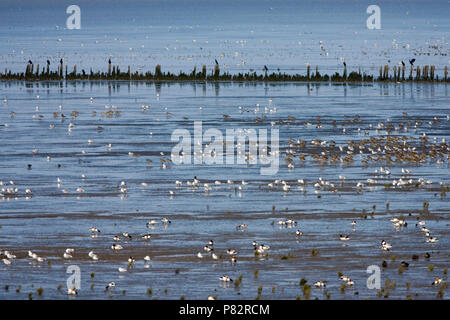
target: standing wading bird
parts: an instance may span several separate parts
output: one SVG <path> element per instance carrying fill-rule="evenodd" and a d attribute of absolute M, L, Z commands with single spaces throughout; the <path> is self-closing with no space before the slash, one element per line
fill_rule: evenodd
<path fill-rule="evenodd" d="M 76 295 L 78 294 L 78 290 L 74 287 L 73 288 L 69 288 L 67 291 L 67 294 L 70 295 Z"/>
<path fill-rule="evenodd" d="M 390 251 L 391 247 L 392 248 L 391 244 L 388 243 L 384 240 L 381 241 L 381 246 L 382 250 L 386 251 Z"/>
<path fill-rule="evenodd" d="M 224 275 L 220 277 L 219 276 L 219 280 L 226 282 L 230 282 L 234 281 L 229 277 L 230 276 Z"/>
<path fill-rule="evenodd" d="M 109 290 L 111 288 L 115 287 L 115 282 L 112 282 L 108 283 L 109 284 L 105 287 L 105 291 Z"/>
<path fill-rule="evenodd" d="M 318 281 L 314 283 L 314 286 L 319 288 L 322 287 L 326 287 L 326 281 Z"/>

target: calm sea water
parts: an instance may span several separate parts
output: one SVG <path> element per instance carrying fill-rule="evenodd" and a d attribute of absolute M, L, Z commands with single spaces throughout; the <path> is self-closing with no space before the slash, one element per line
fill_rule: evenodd
<path fill-rule="evenodd" d="M 311 139 L 334 141 L 346 151 L 347 142 L 382 136 L 406 136 L 419 149 L 418 140 L 425 133 L 434 144 L 450 137 L 449 85 L 399 83 L 354 85 L 302 83 L 181 83 L 113 82 L 0 82 L 0 188 L 19 188 L 18 195 L 0 197 L 0 248 L 16 255 L 9 266 L 0 261 L 0 299 L 48 298 L 66 299 L 67 267 L 74 265 L 81 268 L 80 298 L 167 299 L 205 299 L 209 294 L 220 299 L 254 299 L 262 285 L 262 299 L 292 299 L 303 295 L 299 282 L 304 277 L 310 284 L 320 280 L 328 281 L 326 289 L 333 299 L 378 298 L 377 291 L 366 288 L 366 267 L 388 261 L 381 274 L 383 287 L 388 279 L 397 284 L 389 290 L 389 298 L 435 298 L 439 289 L 430 284 L 436 278 L 447 280 L 444 270 L 450 266 L 450 206 L 440 184 L 449 185 L 448 155 L 421 163 L 363 163 L 364 156 L 355 155 L 353 163 L 322 164 L 309 156 L 303 163 L 297 157 L 291 170 L 285 161 L 290 138 L 309 142 L 303 153 L 314 156 L 324 150 L 312 147 Z M 448 62 L 449 2 L 381 1 L 382 30 L 367 30 L 366 25 L 368 1 L 265 1 L 151 1 L 147 2 L 81 1 L 82 30 L 65 30 L 66 8 L 72 1 L 1 1 L 0 6 L 0 69 L 23 70 L 28 59 L 42 65 L 49 58 L 54 66 L 60 58 L 81 68 L 105 69 L 109 56 L 115 64 L 152 70 L 158 62 L 169 71 L 187 71 L 206 63 L 210 69 L 217 58 L 223 70 L 233 72 L 278 68 L 289 73 L 305 72 L 305 64 L 319 65 L 322 72 L 340 71 L 344 59 L 351 68 L 377 73 L 379 65 L 415 58 L 418 65 L 435 64 L 440 72 Z M 176 165 L 166 162 L 175 143 L 170 138 L 175 129 L 186 129 L 193 133 L 194 121 L 202 120 L 204 131 L 213 127 L 224 134 L 230 128 L 280 130 L 280 168 L 275 176 L 261 176 L 259 165 Z M 425 187 L 399 189 L 384 186 L 394 179 L 431 180 Z M 429 244 L 416 222 L 420 217 L 439 242 Z M 120 239 L 123 250 L 112 252 L 113 236 L 128 231 L 133 240 Z M 252 244 L 255 240 L 271 246 L 267 256 L 255 256 Z M 220 283 L 219 276 L 226 274 L 234 279 L 243 274 L 240 287 Z M 356 284 L 342 291 L 338 271 L 350 276 Z M 337 192 L 313 187 L 320 178 L 337 186 Z M 404 216 L 409 227 L 395 229 L 389 219 Z M 215 240 L 216 260 L 202 250 L 209 240 Z M 170 218 L 171 224 L 146 227 L 148 220 Z M 278 220 L 293 218 L 299 223 L 291 228 L 279 227 Z M 238 250 L 236 265 L 231 263 L 226 251 L 229 247 Z M 324 289 L 311 288 L 311 298 L 326 298 Z M 132 255 L 138 261 L 125 272 L 118 272 Z M 384 239 L 394 246 L 390 252 L 381 251 L 380 242 Z M 28 249 L 47 260 L 40 263 L 28 257 Z M 75 248 L 72 259 L 63 259 L 65 248 Z M 390 176 L 376 175 L 381 166 L 390 168 Z M 201 181 L 198 189 L 186 185 L 196 176 Z M 292 187 L 287 192 L 274 180 L 285 180 Z M 410 262 L 410 267 L 399 273 L 400 261 Z M 95 226 L 102 232 L 94 239 L 89 229 Z M 104 287 L 113 280 L 117 287 L 105 293 Z M 87 254 L 93 249 L 100 259 L 94 262 Z M 339 234 L 350 234 L 349 242 L 339 241 Z M 127 194 L 120 191 L 120 181 L 126 181 Z M 425 202 L 429 202 L 429 214 L 421 214 Z M 243 232 L 235 228 L 244 222 L 249 226 Z M 149 242 L 140 238 L 146 233 L 153 235 Z M 396 128 L 388 134 L 381 124 Z M 307 186 L 299 186 L 297 179 L 305 179 Z M 36 290 L 41 286 L 45 290 L 40 298 Z M 354 231 L 349 224 L 352 220 L 358 221 Z M 375 179 L 378 183 L 370 186 L 366 179 Z M 295 235 L 296 229 L 303 231 L 302 238 Z M 197 258 L 197 252 L 203 252 L 204 259 Z M 342 186 L 340 174 L 347 178 Z M 316 128 L 319 115 L 322 127 Z M 147 254 L 153 261 L 144 263 Z M 212 188 L 206 193 L 205 182 Z M 405 175 L 402 168 L 412 171 Z"/>
<path fill-rule="evenodd" d="M 61 57 L 71 66 L 77 64 L 78 69 L 106 70 L 108 58 L 125 69 L 129 64 L 133 69 L 153 70 L 156 64 L 161 63 L 163 70 L 175 72 L 182 70 L 187 72 L 204 64 L 211 70 L 217 58 L 223 72 L 246 72 L 252 69 L 260 72 L 265 64 L 272 72 L 279 68 L 282 72 L 295 73 L 305 73 L 306 64 L 319 65 L 321 72 L 342 72 L 342 63 L 344 59 L 351 70 L 360 69 L 376 76 L 380 65 L 388 64 L 392 66 L 416 57 L 416 65 L 434 64 L 441 76 L 444 65 L 449 64 L 450 3 L 446 0 L 428 1 L 424 6 L 422 1 L 376 1 L 381 10 L 381 30 L 370 30 L 366 28 L 367 7 L 373 3 L 369 1 L 204 1 L 157 0 L 153 1 L 76 1 L 81 9 L 81 30 L 66 30 L 66 9 L 73 1 L 7 1 L 0 2 L 0 69 L 24 70 L 28 59 L 43 66 L 49 58 L 55 68 Z"/>

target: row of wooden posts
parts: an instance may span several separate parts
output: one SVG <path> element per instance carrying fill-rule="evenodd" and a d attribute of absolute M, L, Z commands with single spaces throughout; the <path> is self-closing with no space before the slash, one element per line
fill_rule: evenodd
<path fill-rule="evenodd" d="M 439 77 L 435 73 L 435 66 L 433 65 L 429 66 L 429 65 L 422 66 L 422 69 L 419 65 L 415 67 L 411 66 L 409 72 L 409 77 L 405 79 L 405 75 L 406 67 L 404 66 L 393 66 L 393 77 L 389 77 L 389 66 L 385 65 L 384 67 L 380 67 L 379 72 L 379 80 L 387 80 L 402 81 L 406 80 L 427 81 L 438 81 Z M 448 68 L 446 65 L 444 68 L 444 81 L 448 81 Z M 415 77 L 414 74 L 414 69 L 415 71 Z"/>
<path fill-rule="evenodd" d="M 206 65 L 202 65 L 202 71 L 197 73 L 196 66 L 190 74 L 185 74 L 181 72 L 179 75 L 168 73 L 163 73 L 159 63 L 155 68 L 154 74 L 148 73 L 142 74 L 137 71 L 132 75 L 129 65 L 126 72 L 121 72 L 120 68 L 116 65 L 108 64 L 108 70 L 106 74 L 101 72 L 93 73 L 91 69 L 88 75 L 83 69 L 81 73 L 77 73 L 77 65 L 74 65 L 72 72 L 68 72 L 68 64 L 64 66 L 61 60 L 56 72 L 50 70 L 49 64 L 39 72 L 41 66 L 37 63 L 35 71 L 32 63 L 27 64 L 25 74 L 15 74 L 5 69 L 4 73 L 0 75 L 0 79 L 48 80 L 53 79 L 65 79 L 69 80 L 82 79 L 133 79 L 150 77 L 154 79 L 163 80 L 166 78 L 172 80 L 177 77 L 190 79 L 197 79 L 206 78 L 210 80 L 228 80 L 234 78 L 229 74 L 220 74 L 220 67 L 216 63 L 211 75 L 207 75 L 207 69 Z M 371 76 L 363 76 L 360 69 L 347 75 L 347 65 L 344 66 L 344 70 L 342 75 L 337 73 L 330 77 L 327 75 L 321 76 L 316 65 L 315 74 L 311 74 L 311 67 L 308 63 L 306 76 L 296 75 L 292 76 L 273 73 L 269 76 L 266 69 L 265 75 L 256 76 L 256 72 L 252 73 L 243 74 L 241 78 L 245 80 L 246 76 L 250 80 L 274 80 L 272 81 L 304 80 L 359 81 L 439 81 L 439 77 L 435 73 L 436 69 L 434 65 L 416 66 L 411 65 L 409 69 L 409 76 L 406 78 L 406 66 L 393 66 L 391 76 L 390 73 L 391 69 L 388 65 L 380 66 L 378 79 L 375 79 Z M 443 81 L 448 81 L 448 67 L 445 65 Z"/>

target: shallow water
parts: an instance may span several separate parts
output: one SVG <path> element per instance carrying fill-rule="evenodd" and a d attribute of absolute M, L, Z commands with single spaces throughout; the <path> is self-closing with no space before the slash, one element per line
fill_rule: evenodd
<path fill-rule="evenodd" d="M 222 71 L 231 73 L 255 71 L 261 74 L 264 65 L 268 66 L 269 72 L 306 73 L 306 65 L 310 64 L 314 72 L 317 64 L 321 73 L 343 72 L 343 60 L 348 64 L 349 72 L 359 70 L 377 76 L 380 65 L 390 64 L 391 68 L 404 60 L 409 71 L 409 59 L 416 59 L 415 66 L 436 65 L 436 74 L 443 78 L 443 67 L 449 64 L 450 5 L 447 0 L 428 1 L 426 6 L 419 0 L 395 1 L 376 1 L 381 11 L 381 30 L 368 30 L 366 23 L 368 2 L 356 0 L 322 1 L 309 0 L 299 1 L 264 1 L 254 0 L 210 1 L 156 0 L 150 1 L 134 0 L 125 2 L 117 1 L 99 1 L 77 0 L 81 13 L 81 30 L 70 30 L 66 29 L 66 8 L 74 2 L 66 0 L 22 1 L 9 0 L 0 2 L 0 70 L 7 68 L 15 72 L 24 72 L 29 59 L 43 67 L 48 58 L 51 62 L 51 69 L 55 71 L 61 57 L 69 67 L 69 73 L 75 63 L 79 73 L 82 69 L 106 71 L 108 58 L 124 72 L 129 64 L 132 70 L 154 71 L 156 64 L 161 64 L 163 72 L 191 72 L 196 65 L 198 71 L 204 63 L 210 72 L 213 68 L 216 58 Z"/>
<path fill-rule="evenodd" d="M 224 299 L 251 299 L 257 296 L 257 287 L 262 286 L 262 299 L 292 299 L 303 295 L 299 282 L 302 277 L 310 283 L 327 279 L 327 289 L 332 299 L 377 298 L 377 291 L 366 288 L 367 266 L 387 261 L 389 265 L 381 272 L 382 286 L 388 278 L 396 283 L 396 288 L 389 290 L 389 298 L 435 298 L 438 291 L 431 283 L 436 277 L 447 279 L 444 270 L 450 263 L 449 221 L 450 204 L 439 183 L 449 184 L 448 154 L 440 161 L 427 159 L 426 163 L 362 163 L 368 154 L 356 155 L 352 163 L 320 163 L 310 156 L 322 152 L 310 144 L 312 139 L 334 140 L 337 146 L 346 146 L 348 140 L 358 141 L 372 137 L 387 136 L 386 130 L 376 128 L 382 122 L 397 128 L 388 135 L 420 138 L 426 132 L 430 142 L 448 141 L 450 129 L 449 89 L 448 85 L 410 84 L 367 84 L 361 85 L 303 84 L 93 82 L 43 83 L 1 82 L 0 87 L 0 180 L 9 186 L 11 179 L 19 190 L 18 194 L 0 197 L 0 248 L 17 255 L 10 265 L 0 265 L 0 299 L 27 299 L 29 291 L 37 298 L 36 288 L 44 288 L 43 298 L 66 299 L 66 267 L 74 264 L 81 268 L 80 298 L 120 298 L 205 299 L 209 294 Z M 216 128 L 225 135 L 226 129 L 280 129 L 280 169 L 275 176 L 260 175 L 260 165 L 170 165 L 164 170 L 160 159 L 169 159 L 172 148 L 171 134 L 176 129 L 187 129 L 193 133 L 193 121 L 202 120 L 203 129 Z M 293 170 L 284 161 L 290 138 L 308 141 L 305 161 L 295 160 Z M 433 183 L 420 187 L 394 188 L 383 185 L 402 178 L 402 167 L 412 171 L 404 179 L 426 179 Z M 129 232 L 134 239 L 120 242 L 125 249 L 115 252 L 110 249 L 114 235 Z M 439 242 L 427 244 L 425 235 L 415 224 L 419 216 Z M 196 257 L 211 238 L 219 260 L 214 260 L 205 252 L 203 260 Z M 252 244 L 254 240 L 270 245 L 267 256 L 254 256 Z M 224 273 L 234 279 L 243 274 L 242 284 L 225 286 L 217 279 Z M 323 188 L 316 193 L 314 185 L 320 177 L 336 185 L 336 192 Z M 342 292 L 338 272 L 349 275 L 356 284 Z M 408 223 L 407 228 L 395 229 L 389 220 L 402 214 Z M 279 228 L 277 221 L 290 217 L 299 223 L 292 228 Z M 160 221 L 152 228 L 145 227 L 149 219 L 169 218 L 171 223 L 164 226 Z M 285 180 L 292 186 L 289 192 L 284 191 L 280 185 L 270 188 L 275 179 Z M 138 260 L 126 273 L 120 273 L 117 267 L 126 267 L 130 255 Z M 238 249 L 237 263 L 232 266 L 226 248 Z M 27 257 L 29 249 L 48 260 L 39 263 Z M 381 166 L 388 167 L 392 174 L 380 177 L 373 172 Z M 311 297 L 325 299 L 324 290 L 312 287 Z M 384 239 L 393 245 L 391 252 L 382 251 L 379 244 Z M 73 259 L 62 259 L 65 248 L 75 248 Z M 186 186 L 195 176 L 201 181 L 199 189 Z M 94 226 L 102 230 L 98 237 L 92 239 L 89 229 Z M 397 271 L 403 259 L 411 264 L 402 274 Z M 94 262 L 87 255 L 91 249 L 99 255 L 99 261 Z M 126 181 L 128 192 L 124 195 L 118 188 L 121 181 Z M 103 292 L 109 281 L 117 282 L 114 290 Z M 409 120 L 413 121 L 406 132 L 398 127 Z M 339 234 L 350 234 L 349 242 L 339 241 Z M 420 214 L 425 201 L 429 202 L 429 213 Z M 153 234 L 150 242 L 139 238 L 144 233 Z M 249 224 L 245 231 L 235 230 L 240 223 Z M 144 265 L 144 255 L 150 255 L 153 261 Z M 256 123 L 254 118 L 265 115 L 265 121 Z M 298 186 L 297 179 L 305 179 L 305 187 Z M 211 184 L 211 191 L 205 192 L 203 183 Z M 367 182 L 368 178 L 378 180 L 372 187 Z M 352 220 L 358 221 L 355 230 L 349 225 Z M 298 228 L 304 233 L 300 238 L 294 234 Z M 339 174 L 347 177 L 343 185 L 339 180 Z M 358 114 L 362 122 L 350 122 Z M 319 116 L 323 128 L 315 128 Z M 184 182 L 180 188 L 175 185 L 176 179 Z M 31 188 L 32 194 L 26 197 L 25 188 Z M 430 260 L 422 257 L 427 251 L 431 254 Z M 316 256 L 310 255 L 313 248 L 320 253 Z M 362 188 L 355 187 L 358 181 L 366 185 Z M 419 260 L 411 260 L 413 254 L 419 255 Z M 223 182 L 220 186 L 213 185 L 216 180 Z M 77 193 L 78 186 L 86 192 Z M 414 129 L 415 120 L 421 123 Z"/>

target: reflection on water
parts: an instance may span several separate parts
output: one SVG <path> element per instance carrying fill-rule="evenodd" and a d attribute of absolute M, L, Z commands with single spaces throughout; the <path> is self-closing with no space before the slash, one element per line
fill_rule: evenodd
<path fill-rule="evenodd" d="M 5 90 L 13 87 L 26 88 L 26 92 L 31 94 L 39 92 L 44 92 L 48 94 L 59 88 L 59 93 L 68 92 L 68 90 L 73 93 L 90 91 L 93 92 L 102 88 L 107 88 L 108 96 L 118 93 L 130 93 L 133 87 L 153 88 L 157 96 L 160 96 L 163 88 L 190 88 L 193 96 L 197 96 L 201 93 L 204 97 L 213 91 L 215 96 L 219 96 L 221 88 L 245 89 L 246 88 L 262 88 L 265 95 L 268 95 L 270 88 L 286 88 L 303 90 L 308 96 L 313 95 L 319 95 L 321 88 L 328 88 L 333 87 L 342 88 L 341 92 L 344 97 L 351 87 L 352 96 L 360 96 L 369 93 L 363 89 L 367 87 L 374 88 L 378 88 L 379 96 L 399 96 L 411 98 L 431 98 L 435 96 L 436 86 L 427 84 L 417 83 L 399 83 L 395 84 L 379 82 L 375 83 L 353 83 L 305 82 L 233 82 L 216 82 L 188 81 L 184 82 L 158 81 L 54 81 L 34 82 L 12 81 L 2 81 L 1 85 Z M 449 90 L 449 84 L 443 84 L 439 86 L 438 94 L 448 98 Z"/>

